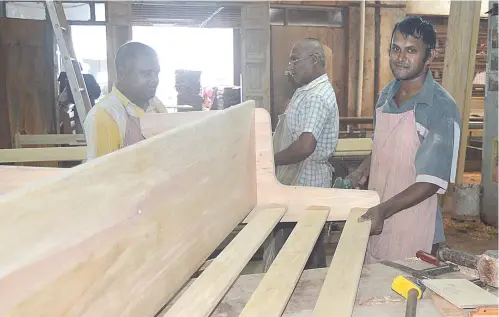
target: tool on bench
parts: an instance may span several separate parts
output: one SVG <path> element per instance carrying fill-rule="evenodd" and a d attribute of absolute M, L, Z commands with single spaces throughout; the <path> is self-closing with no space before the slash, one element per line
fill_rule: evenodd
<path fill-rule="evenodd" d="M 391 261 L 381 261 L 382 264 L 410 274 L 415 277 L 419 279 L 424 279 L 428 278 L 431 279 L 443 274 L 459 271 L 459 267 L 452 263 L 447 263 L 443 265 L 432 268 L 417 270 L 404 265 L 399 264 Z"/>
<path fill-rule="evenodd" d="M 392 289 L 397 293 L 407 299 L 406 310 L 406 317 L 415 317 L 417 309 L 417 300 L 422 298 L 424 292 L 426 288 L 418 279 L 411 277 L 397 276 L 392 283 Z"/>
<path fill-rule="evenodd" d="M 348 179 L 344 179 L 341 177 L 337 177 L 334 182 L 332 187 L 334 188 L 345 189 L 353 189 L 353 185 L 351 181 Z"/>

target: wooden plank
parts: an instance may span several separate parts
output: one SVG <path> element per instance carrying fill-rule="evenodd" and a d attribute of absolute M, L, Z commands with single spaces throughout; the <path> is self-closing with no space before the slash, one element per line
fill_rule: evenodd
<path fill-rule="evenodd" d="M 25 135 L 19 134 L 18 137 L 20 146 L 27 145 L 62 145 L 74 143 L 84 143 L 86 142 L 84 134 L 56 134 L 34 135 Z"/>
<path fill-rule="evenodd" d="M 462 184 L 463 179 L 468 133 L 468 125 L 472 100 L 472 83 L 473 79 L 480 18 L 480 2 L 474 1 L 453 1 L 451 5 L 448 27 L 445 54 L 445 60 L 443 80 L 443 86 L 454 98 L 458 106 L 461 115 L 462 125 L 461 138 L 456 178 L 456 184 Z"/>
<path fill-rule="evenodd" d="M 272 134 L 269 113 L 263 109 L 255 109 L 256 154 L 258 194 L 258 208 L 265 208 L 277 204 L 287 206 L 288 209 L 281 222 L 295 222 L 300 219 L 307 206 L 322 206 L 330 209 L 328 221 L 343 221 L 347 219 L 351 209 L 356 207 L 369 208 L 379 204 L 379 196 L 375 191 L 351 190 L 324 188 L 317 188 L 294 186 L 285 186 L 277 182 L 274 172 L 274 165 L 272 143 Z M 141 122 L 142 131 L 149 131 L 148 137 L 159 134 L 182 122 L 188 118 L 175 117 L 170 114 L 152 114 L 146 115 L 147 119 Z M 253 211 L 243 222 L 249 221 L 254 214 Z"/>
<path fill-rule="evenodd" d="M 86 146 L 77 146 L 75 147 L 56 147 L 34 148 L 8 149 L 4 149 L 0 150 L 0 163 L 10 163 L 33 162 L 65 161 L 80 161 L 86 159 Z"/>
<path fill-rule="evenodd" d="M 242 101 L 254 100 L 256 104 L 257 108 L 263 108 L 270 112 L 270 29 L 269 2 L 262 2 L 256 3 L 244 4 L 241 9 L 241 48 L 242 58 Z"/>
<path fill-rule="evenodd" d="M 281 316 L 300 276 L 328 216 L 328 209 L 309 209 L 298 222 L 296 226 L 256 290 L 251 297 L 239 317 L 257 316 L 267 316 L 265 317 Z"/>
<path fill-rule="evenodd" d="M 497 306 L 498 298 L 475 284 L 466 279 L 437 279 L 433 280 L 423 280 L 424 285 L 443 298 L 459 308 L 466 309 L 471 309 L 483 306 Z"/>
<path fill-rule="evenodd" d="M 339 139 L 337 144 L 336 151 L 336 152 L 355 151 L 371 151 L 372 145 L 372 139 L 370 138 L 354 138 L 350 139 Z"/>
<path fill-rule="evenodd" d="M 205 317 L 209 316 L 251 258 L 281 218 L 285 212 L 285 208 L 273 208 L 275 209 L 262 210 L 234 239 L 216 258 L 206 269 L 202 275 L 196 280 L 164 316 L 165 317 Z"/>
<path fill-rule="evenodd" d="M 66 316 L 83 317 L 126 316 L 133 317 L 154 316 L 184 284 L 223 240 L 256 205 L 256 195 L 253 102 L 248 103 L 218 112 L 209 118 L 183 125 L 159 136 L 138 143 L 74 168 L 46 181 L 13 192 L 0 198 L 0 315 L 8 317 L 43 316 L 59 317 Z"/>
<path fill-rule="evenodd" d="M 333 310 L 335 315 L 344 317 L 352 315 L 356 297 L 369 236 L 371 225 L 371 221 L 359 222 L 358 219 L 366 210 L 357 208 L 352 210 L 347 220 L 331 263 L 323 286 L 314 310 L 313 317 L 321 317 L 330 316 Z"/>

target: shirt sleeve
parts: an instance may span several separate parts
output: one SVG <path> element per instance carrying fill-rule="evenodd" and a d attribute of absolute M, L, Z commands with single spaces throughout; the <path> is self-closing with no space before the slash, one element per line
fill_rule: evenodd
<path fill-rule="evenodd" d="M 87 148 L 87 160 L 91 160 L 103 155 L 116 151 L 122 147 L 120 133 L 116 123 L 110 115 L 103 110 L 95 109 L 96 111 L 91 115 L 86 118 L 84 125 Z"/>
<path fill-rule="evenodd" d="M 449 182 L 453 183 L 455 182 L 460 139 L 460 125 L 456 122 L 455 118 L 450 117 L 437 119 L 427 131 L 424 127 L 421 128 L 426 135 L 421 145 L 416 154 L 415 164 L 416 168 L 416 182 L 424 182 L 438 185 L 440 188 L 436 193 L 443 194 L 446 192 Z"/>
<path fill-rule="evenodd" d="M 326 103 L 321 96 L 312 95 L 304 100 L 300 106 L 299 115 L 299 126 L 300 130 L 298 134 L 300 135 L 306 132 L 312 133 L 315 139 L 318 140 L 322 132 L 322 131 L 329 119 L 335 120 L 334 116 L 337 116 Z"/>

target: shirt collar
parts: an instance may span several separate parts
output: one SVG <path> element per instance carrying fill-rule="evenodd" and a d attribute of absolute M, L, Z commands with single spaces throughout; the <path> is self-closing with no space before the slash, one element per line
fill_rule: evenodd
<path fill-rule="evenodd" d="M 423 103 L 432 106 L 433 104 L 434 89 L 435 83 L 432 74 L 430 70 L 428 70 L 424 83 L 419 92 L 413 97 L 416 103 Z M 388 93 L 388 100 L 394 99 L 393 98 L 400 87 L 400 80 L 395 80 Z"/>
<path fill-rule="evenodd" d="M 324 82 L 329 81 L 328 78 L 327 74 L 323 74 L 308 84 L 297 89 L 298 90 L 303 91 L 310 90 L 314 88 L 319 84 Z"/>
<path fill-rule="evenodd" d="M 135 117 L 139 117 L 143 115 L 145 112 L 144 110 L 136 105 L 132 102 L 115 86 L 113 86 L 111 93 L 112 94 L 116 96 L 121 103 L 125 108 L 128 114 Z"/>

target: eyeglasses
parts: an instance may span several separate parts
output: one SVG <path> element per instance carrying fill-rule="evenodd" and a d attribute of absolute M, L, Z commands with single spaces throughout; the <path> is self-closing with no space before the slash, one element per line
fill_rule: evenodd
<path fill-rule="evenodd" d="M 296 60 L 290 61 L 288 63 L 288 67 L 296 66 L 295 65 L 295 64 L 302 60 L 303 60 L 316 54 L 313 53 L 311 54 L 310 54 L 304 57 L 300 58 Z"/>

